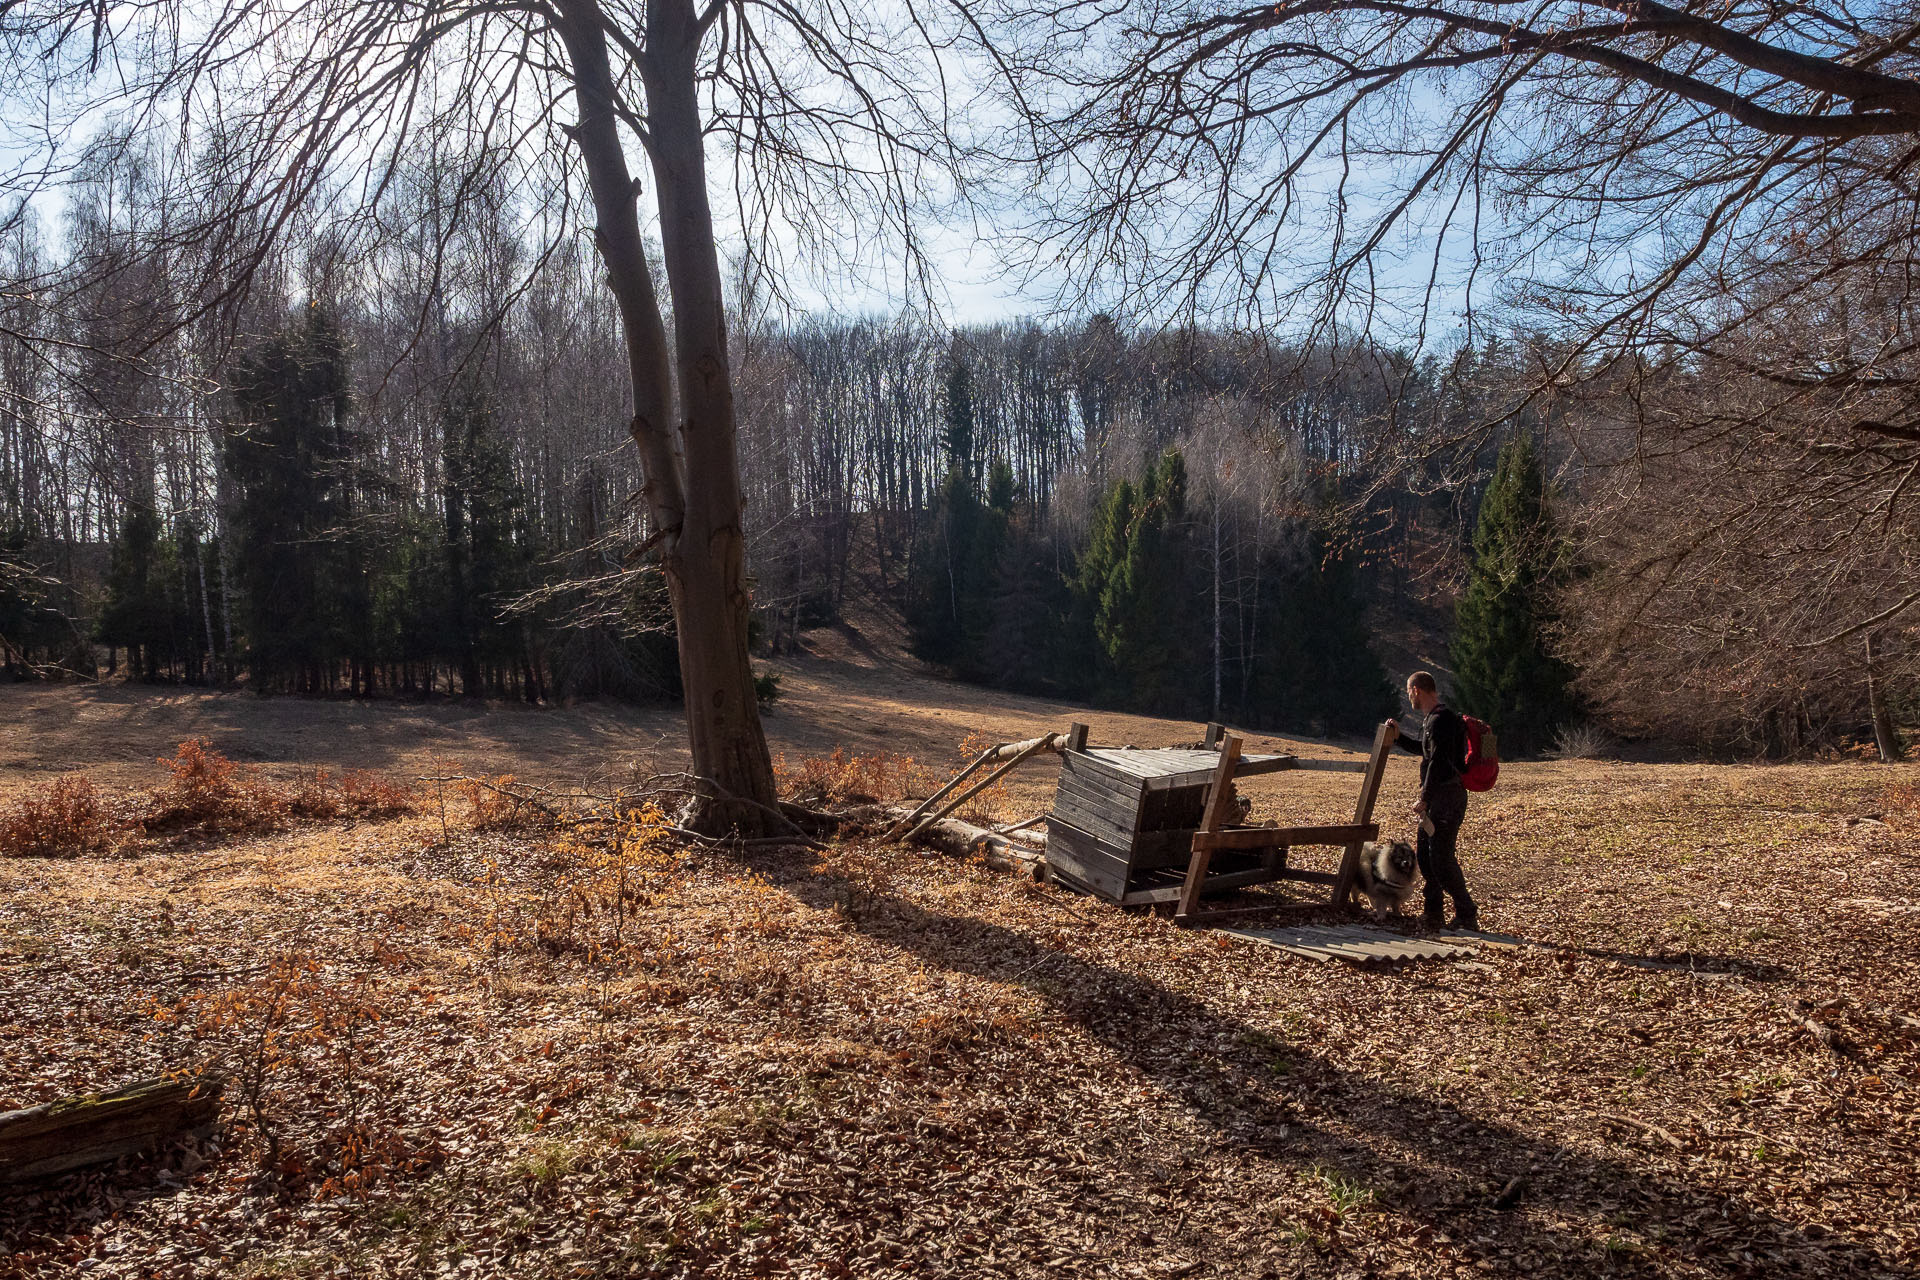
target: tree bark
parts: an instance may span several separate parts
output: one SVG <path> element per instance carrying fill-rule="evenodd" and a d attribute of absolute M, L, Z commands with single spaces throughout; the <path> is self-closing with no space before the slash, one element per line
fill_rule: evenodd
<path fill-rule="evenodd" d="M 702 31 L 690 0 L 658 0 L 648 5 L 645 64 L 648 147 L 658 194 L 662 238 L 675 324 L 671 353 L 638 222 L 635 186 L 622 151 L 602 15 L 589 0 L 560 0 L 580 115 L 576 138 L 588 172 L 598 220 L 596 239 L 622 316 L 636 404 L 632 432 L 642 456 L 647 501 L 674 612 L 693 769 L 721 790 L 682 821 L 702 831 L 735 828 L 750 836 L 768 833 L 766 811 L 777 805 L 770 758 L 756 700 L 747 644 L 749 610 L 735 420 L 721 279 L 706 180 L 695 61 Z M 676 430 L 672 395 L 677 371 L 680 407 Z"/>
<path fill-rule="evenodd" d="M 1867 679 L 1871 721 L 1880 762 L 1891 763 L 1903 759 L 1905 755 L 1878 677 L 1872 634 L 1866 637 Z"/>

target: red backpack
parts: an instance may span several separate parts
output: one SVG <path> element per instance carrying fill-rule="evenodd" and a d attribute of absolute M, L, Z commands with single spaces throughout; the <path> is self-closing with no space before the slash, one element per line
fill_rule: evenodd
<path fill-rule="evenodd" d="M 1467 791 L 1486 792 L 1494 786 L 1498 778 L 1499 762 L 1496 735 L 1489 725 L 1473 716 L 1462 715 L 1468 739 L 1465 769 L 1461 779 Z"/>

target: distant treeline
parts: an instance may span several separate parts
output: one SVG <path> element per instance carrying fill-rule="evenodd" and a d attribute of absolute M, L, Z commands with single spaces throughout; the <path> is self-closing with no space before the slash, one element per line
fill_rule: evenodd
<path fill-rule="evenodd" d="M 102 673 L 303 693 L 674 698 L 678 676 L 659 575 L 633 550 L 647 545 L 618 324 L 589 245 L 564 235 L 536 254 L 541 236 L 447 178 L 451 158 L 425 153 L 397 174 L 363 243 L 296 237 L 228 297 L 192 245 L 151 253 L 152 190 L 138 165 L 108 164 L 75 194 L 56 248 L 23 216 L 0 244 L 0 662 L 13 676 Z M 1337 724 L 1378 710 L 1379 671 L 1365 652 L 1364 615 L 1415 603 L 1436 564 L 1461 554 L 1474 493 L 1410 483 L 1379 487 L 1366 469 L 1387 434 L 1439 429 L 1473 415 L 1460 373 L 1365 345 L 1305 351 L 1267 337 L 1192 329 L 1135 333 L 1099 315 L 1083 322 L 952 328 L 909 318 L 777 325 L 736 318 L 735 363 L 750 570 L 762 647 L 784 652 L 800 630 L 841 617 L 854 589 L 911 611 L 923 653 L 965 676 L 1167 710 L 1212 710 L 1270 724 Z"/>
<path fill-rule="evenodd" d="M 838 616 L 855 568 L 876 573 L 878 594 L 908 608 L 921 655 L 969 678 L 1171 712 L 1215 711 L 1260 723 L 1350 727 L 1386 705 L 1384 677 L 1366 646 L 1365 611 L 1403 586 L 1407 528 L 1388 512 L 1365 545 L 1331 539 L 1311 490 L 1340 484 L 1341 414 L 1306 414 L 1274 376 L 1286 353 L 1204 333 L 1129 342 L 1102 319 L 1080 328 L 940 331 L 864 323 L 756 333 L 743 343 L 743 421 L 760 632 L 774 645 Z M 14 674 L 93 666 L 148 681 L 246 682 L 263 692 L 674 697 L 678 683 L 658 576 L 622 558 L 646 533 L 621 508 L 615 484 L 635 482 L 612 423 L 594 429 L 610 446 L 566 478 L 551 475 L 506 369 L 534 365 L 538 353 L 489 350 L 426 404 L 401 415 L 377 399 L 346 334 L 367 329 L 311 304 L 230 360 L 205 434 L 188 440 L 124 422 L 116 453 L 131 462 L 117 487 L 91 490 L 79 523 L 102 531 L 104 556 L 40 531 L 76 523 L 74 513 L 5 509 L 13 549 L 43 571 L 6 580 L 0 620 Z M 504 327 L 483 340 L 490 349 L 525 339 Z"/>

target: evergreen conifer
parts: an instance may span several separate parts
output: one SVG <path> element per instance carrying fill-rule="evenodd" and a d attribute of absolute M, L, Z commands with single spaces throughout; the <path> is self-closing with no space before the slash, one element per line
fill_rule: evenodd
<path fill-rule="evenodd" d="M 1182 644 L 1182 622 L 1195 614 L 1184 606 L 1190 593 L 1185 590 L 1188 569 L 1187 478 L 1184 457 L 1170 448 L 1149 472 L 1141 488 L 1139 505 L 1125 531 L 1125 551 L 1108 574 L 1095 619 L 1096 632 L 1119 686 L 1116 691 L 1131 704 L 1166 713 L 1180 710 L 1195 673 L 1182 660 L 1183 649 L 1199 650 Z"/>
<path fill-rule="evenodd" d="M 108 647 L 128 650 L 128 666 L 149 680 L 157 679 L 167 631 L 167 609 L 161 546 L 162 523 L 151 501 L 133 501 L 113 540 L 106 583 L 107 596 L 96 625 L 96 638 Z"/>
<path fill-rule="evenodd" d="M 323 691 L 343 647 L 340 603 L 344 599 L 339 542 L 332 538 L 343 505 L 340 488 L 346 479 L 344 422 L 348 409 L 347 361 L 343 339 L 323 309 L 312 307 L 301 329 L 273 338 L 241 362 L 233 382 L 238 418 L 224 438 L 225 463 L 238 495 L 230 516 L 238 544 L 248 549 L 238 563 L 249 664 L 258 689 L 283 682 L 309 694 Z"/>
<path fill-rule="evenodd" d="M 1360 584 L 1350 558 L 1335 554 L 1326 533 L 1311 534 L 1305 557 L 1278 570 L 1273 609 L 1263 629 L 1271 644 L 1259 667 L 1252 718 L 1257 722 L 1321 734 L 1364 733 L 1395 709 L 1394 691 L 1382 664 L 1371 650 Z"/>
<path fill-rule="evenodd" d="M 1551 743 L 1554 731 L 1578 712 L 1572 689 L 1573 669 L 1549 650 L 1554 592 L 1565 574 L 1566 548 L 1553 517 L 1545 477 L 1530 439 L 1521 433 L 1501 448 L 1491 482 L 1482 500 L 1473 540 L 1474 556 L 1467 589 L 1458 604 L 1451 655 L 1455 670 L 1455 706 L 1494 725 L 1503 751 L 1516 756 L 1539 752 Z"/>

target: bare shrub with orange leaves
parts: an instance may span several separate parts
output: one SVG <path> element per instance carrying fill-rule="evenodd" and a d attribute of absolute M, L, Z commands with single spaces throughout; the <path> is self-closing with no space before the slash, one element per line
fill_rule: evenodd
<path fill-rule="evenodd" d="M 458 778 L 454 783 L 468 806 L 468 825 L 477 832 L 501 832 L 545 825 L 551 821 L 551 814 L 514 787 L 516 779 L 511 773 L 488 778 Z"/>
<path fill-rule="evenodd" d="M 113 845 L 119 826 L 109 818 L 93 784 L 82 775 L 64 775 L 41 790 L 18 799 L 0 811 L 0 856 L 70 857 L 103 850 Z"/>
<path fill-rule="evenodd" d="M 433 1164 L 439 1155 L 431 1136 L 412 1137 L 394 1099 L 401 1095 L 378 1040 L 383 1025 L 392 1019 L 391 992 L 381 989 L 371 971 L 334 972 L 307 953 L 282 952 L 271 957 L 258 976 L 217 992 L 196 993 L 174 1004 L 153 1006 L 154 1020 L 179 1029 L 194 1045 L 206 1068 L 228 1079 L 227 1097 L 240 1109 L 233 1130 L 254 1147 L 262 1176 L 284 1193 L 311 1189 L 322 1195 L 359 1194 L 398 1172 L 416 1172 Z"/>
<path fill-rule="evenodd" d="M 201 738 L 182 741 L 172 758 L 159 761 L 170 771 L 171 780 L 148 792 L 146 810 L 138 822 L 147 833 L 192 833 L 212 835 L 249 835 L 281 830 L 295 822 L 387 818 L 418 811 L 418 795 L 410 788 L 362 771 L 353 771 L 337 777 L 322 767 L 302 774 L 290 785 L 279 785 L 264 776 L 257 767 L 234 763 Z"/>
<path fill-rule="evenodd" d="M 350 771 L 337 777 L 322 766 L 301 774 L 285 791 L 288 813 L 297 820 L 326 821 L 338 819 L 381 819 L 401 816 L 419 810 L 419 799 L 414 790 L 363 770 Z"/>
<path fill-rule="evenodd" d="M 675 884 L 682 870 L 684 850 L 661 806 L 649 803 L 560 828 L 543 851 L 542 864 L 552 875 L 529 893 L 511 888 L 494 863 L 483 885 L 487 906 L 482 926 L 465 928 L 466 936 L 492 952 L 534 950 L 553 956 L 573 955 L 596 963 L 632 958 L 644 931 L 638 926 Z"/>
<path fill-rule="evenodd" d="M 102 852 L 148 836 L 201 835 L 255 835 L 282 830 L 295 823 L 341 819 L 379 820 L 419 811 L 419 798 L 414 789 L 360 770 L 337 776 L 316 768 L 284 786 L 265 778 L 257 768 L 234 763 L 201 738 L 182 742 L 172 757 L 159 760 L 171 774 L 167 782 L 134 796 L 105 797 L 82 775 L 69 775 L 0 809 L 0 855 L 53 857 Z"/>
<path fill-rule="evenodd" d="M 263 778 L 256 767 L 238 765 L 197 737 L 180 743 L 173 758 L 158 761 L 172 774 L 168 782 L 148 792 L 148 809 L 139 822 L 148 833 L 192 831 L 208 834 L 255 834 L 280 829 L 293 815 L 290 795 Z"/>
<path fill-rule="evenodd" d="M 334 787 L 342 814 L 353 818 L 375 820 L 397 817 L 419 812 L 423 805 L 416 789 L 365 770 L 352 770 L 340 776 Z"/>
<path fill-rule="evenodd" d="M 790 765 L 784 754 L 775 763 L 776 778 L 782 794 L 789 799 L 805 805 L 894 803 L 923 783 L 928 771 L 908 756 L 884 751 L 863 755 L 837 748 L 827 757 L 805 757 Z"/>

